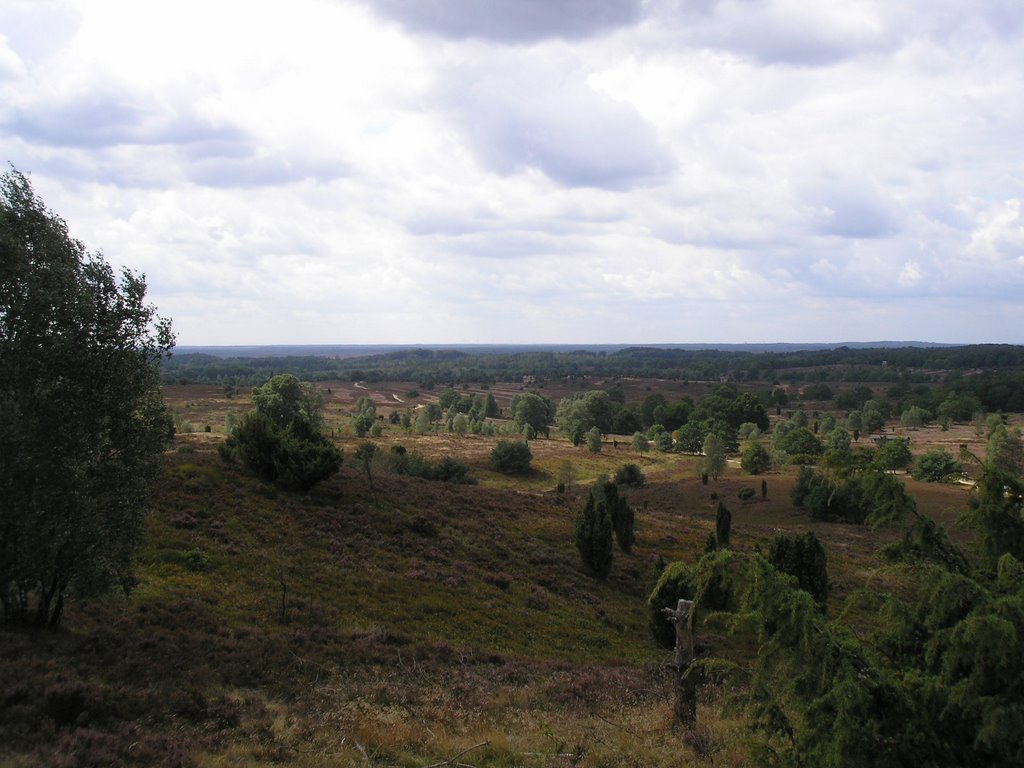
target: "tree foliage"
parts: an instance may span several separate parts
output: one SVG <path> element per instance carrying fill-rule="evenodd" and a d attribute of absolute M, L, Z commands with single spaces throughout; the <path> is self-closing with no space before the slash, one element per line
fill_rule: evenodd
<path fill-rule="evenodd" d="M 512 416 L 513 422 L 517 429 L 522 432 L 528 428 L 532 430 L 535 435 L 548 435 L 549 427 L 553 420 L 555 411 L 553 403 L 548 399 L 536 393 L 526 392 L 513 398 L 512 407 Z"/>
<path fill-rule="evenodd" d="M 730 546 L 731 534 L 731 513 L 723 503 L 719 502 L 716 512 L 716 520 L 715 537 L 718 548 L 727 548 Z"/>
<path fill-rule="evenodd" d="M 526 442 L 506 440 L 499 440 L 490 454 L 490 465 L 494 470 L 507 474 L 521 474 L 531 471 L 532 453 Z"/>
<path fill-rule="evenodd" d="M 170 326 L 145 300 L 145 278 L 126 270 L 118 277 L 100 254 L 88 253 L 82 243 L 72 238 L 64 221 L 46 208 L 25 176 L 14 170 L 0 177 L 0 501 L 0 594 L 4 619 L 59 625 L 66 599 L 73 594 L 98 594 L 116 586 L 128 591 L 133 584 L 132 561 L 140 539 L 144 512 L 160 454 L 172 432 L 172 422 L 159 395 L 157 366 L 174 344 Z"/>
<path fill-rule="evenodd" d="M 932 448 L 917 458 L 912 474 L 915 479 L 930 482 L 945 482 L 962 473 L 964 467 L 947 451 L 940 448 Z"/>
<path fill-rule="evenodd" d="M 669 565 L 648 604 L 664 597 L 673 581 L 695 601 L 694 614 L 707 616 L 713 598 L 730 597 L 716 612 L 716 625 L 757 642 L 758 650 L 752 678 L 722 662 L 698 661 L 692 667 L 693 674 L 731 672 L 745 682 L 735 688 L 746 705 L 755 736 L 754 756 L 758 763 L 782 766 L 835 766 L 843 768 L 896 768 L 911 765 L 938 766 L 1019 765 L 1024 757 L 1024 725 L 1019 697 L 1020 682 L 1024 677 L 1024 569 L 1012 555 L 1003 555 L 995 581 L 983 581 L 927 564 L 917 566 L 912 584 L 898 595 L 861 591 L 850 598 L 864 611 L 875 611 L 874 632 L 854 634 L 839 620 L 828 621 L 809 592 L 796 588 L 795 578 L 777 569 L 765 557 L 725 551 L 704 558 L 693 566 Z"/>
<path fill-rule="evenodd" d="M 801 535 L 778 535 L 771 542 L 768 555 L 769 562 L 780 571 L 795 577 L 800 588 L 808 592 L 819 605 L 825 605 L 830 587 L 827 570 L 827 556 L 824 548 L 813 531 L 809 531 Z"/>
<path fill-rule="evenodd" d="M 726 464 L 726 450 L 725 445 L 721 438 L 715 434 L 710 434 L 705 437 L 703 444 L 703 450 L 704 458 L 701 464 L 701 471 L 711 476 L 716 480 L 725 468 Z"/>
<path fill-rule="evenodd" d="M 301 384 L 291 373 L 273 376 L 264 386 L 253 389 L 252 398 L 254 409 L 245 416 L 223 444 L 222 455 L 229 460 L 239 458 L 248 469 L 261 478 L 289 491 L 306 491 L 337 472 L 342 462 L 342 454 L 319 430 L 322 419 L 318 398 L 309 385 Z"/>
<path fill-rule="evenodd" d="M 752 475 L 757 475 L 762 474 L 770 469 L 772 462 L 772 458 L 770 452 L 759 442 L 756 441 L 749 444 L 744 450 L 741 459 L 741 465 L 742 469 Z"/>
<path fill-rule="evenodd" d="M 805 509 L 813 518 L 828 521 L 875 525 L 881 525 L 898 523 L 916 511 L 916 503 L 913 497 L 907 493 L 902 482 L 893 476 L 872 468 L 855 471 L 842 478 L 836 478 L 827 474 L 815 472 L 811 467 L 802 467 L 793 488 L 791 497 L 795 507 Z"/>
<path fill-rule="evenodd" d="M 614 534 L 617 542 L 622 550 L 628 552 L 635 541 L 635 512 L 629 504 L 625 495 L 619 493 L 617 483 L 612 481 L 598 482 L 592 490 L 592 494 L 598 502 L 602 503 L 610 515 Z"/>
<path fill-rule="evenodd" d="M 590 493 L 576 520 L 574 530 L 575 545 L 585 566 L 600 579 L 606 579 L 611 569 L 613 557 L 613 526 L 610 512 L 604 499 L 597 499 L 594 493 Z"/>

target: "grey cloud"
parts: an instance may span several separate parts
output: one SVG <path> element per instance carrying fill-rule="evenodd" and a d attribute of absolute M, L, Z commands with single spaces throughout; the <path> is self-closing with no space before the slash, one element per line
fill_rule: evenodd
<path fill-rule="evenodd" d="M 764 64 L 785 64 L 799 66 L 823 66 L 839 62 L 864 53 L 891 48 L 894 42 L 885 29 L 868 25 L 838 24 L 826 19 L 815 5 L 800 6 L 800 13 L 794 13 L 791 6 L 778 6 L 771 0 L 735 0 L 715 3 L 708 0 L 663 0 L 653 4 L 653 13 L 659 22 L 672 28 L 691 45 L 728 51 Z"/>
<path fill-rule="evenodd" d="M 371 0 L 371 5 L 382 15 L 397 21 L 410 30 L 453 39 L 479 38 L 509 44 L 529 43 L 551 38 L 582 39 L 639 21 L 641 14 L 641 0 Z"/>
<path fill-rule="evenodd" d="M 632 105 L 617 102 L 592 90 L 577 73 L 563 74 L 556 66 L 519 60 L 503 62 L 506 71 L 464 74 L 449 79 L 443 96 L 479 159 L 492 171 L 506 175 L 534 167 L 562 186 L 625 189 L 658 183 L 675 169 L 675 161 L 651 124 L 647 123 Z"/>
<path fill-rule="evenodd" d="M 844 179 L 827 182 L 811 188 L 804 195 L 804 199 L 816 212 L 816 229 L 819 234 L 850 238 L 883 238 L 895 234 L 899 229 L 893 204 L 885 199 L 881 193 L 866 181 Z"/>
<path fill-rule="evenodd" d="M 181 144 L 200 141 L 237 139 L 243 135 L 236 128 L 217 126 L 193 116 L 182 116 L 127 94 L 115 92 L 92 92 L 61 102 L 39 105 L 33 108 L 17 110 L 5 123 L 4 128 L 27 142 L 62 147 L 98 148 L 125 145 Z"/>

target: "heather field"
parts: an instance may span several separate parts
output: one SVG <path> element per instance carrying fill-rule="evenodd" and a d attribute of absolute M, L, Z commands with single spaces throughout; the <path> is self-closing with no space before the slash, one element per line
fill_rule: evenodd
<path fill-rule="evenodd" d="M 869 631 L 874 615 L 847 599 L 859 590 L 904 593 L 914 580 L 907 567 L 880 559 L 878 548 L 899 538 L 900 530 L 814 521 L 789 500 L 797 470 L 791 466 L 752 478 L 732 458 L 721 476 L 702 485 L 697 456 L 650 451 L 638 456 L 625 436 L 607 436 L 599 454 L 572 444 L 558 432 L 530 442 L 534 469 L 522 476 L 507 476 L 489 468 L 488 457 L 498 436 L 414 433 L 389 423 L 376 441 L 385 451 L 398 443 L 427 457 L 451 456 L 467 463 L 478 485 L 456 485 L 376 472 L 372 482 L 351 458 L 362 440 L 349 433 L 349 415 L 358 397 L 372 397 L 380 413 L 424 405 L 437 398 L 407 382 L 372 388 L 353 382 L 324 382 L 326 427 L 346 456 L 341 472 L 305 493 L 284 493 L 217 455 L 228 413 L 248 408 L 247 391 L 227 397 L 219 387 L 195 385 L 165 387 L 165 398 L 178 419 L 179 434 L 162 461 L 162 473 L 147 522 L 132 595 L 69 603 L 63 629 L 53 632 L 3 631 L 0 761 L 5 765 L 569 766 L 748 765 L 751 759 L 746 715 L 730 703 L 743 683 L 708 684 L 701 689 L 696 728 L 683 734 L 672 728 L 671 652 L 653 642 L 646 599 L 666 562 L 700 560 L 722 501 L 732 512 L 732 549 L 749 554 L 780 534 L 814 531 L 827 550 L 831 590 L 827 610 L 857 632 Z M 573 522 L 594 480 L 630 461 L 640 465 L 647 484 L 624 491 L 636 513 L 636 542 L 629 553 L 616 551 L 608 579 L 596 579 L 583 568 L 573 543 Z M 948 525 L 954 541 L 969 547 L 971 537 L 956 524 L 972 492 L 969 484 L 927 484 L 904 478 L 922 514 Z M 700 655 L 750 667 L 757 652 L 753 638 L 698 626 Z M 969 424 L 909 431 L 914 452 L 954 443 L 980 453 L 986 441 Z M 680 383 L 632 381 L 633 394 L 681 397 Z M 566 461 L 576 478 L 559 494 L 554 488 Z M 490 389 L 504 408 L 519 386 Z M 741 502 L 738 492 L 755 487 L 755 498 Z"/>

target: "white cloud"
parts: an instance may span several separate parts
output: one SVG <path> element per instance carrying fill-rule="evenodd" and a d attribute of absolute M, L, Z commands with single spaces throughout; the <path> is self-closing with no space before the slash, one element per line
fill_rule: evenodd
<path fill-rule="evenodd" d="M 810 5 L 792 0 L 607 0 L 601 3 L 486 0 L 443 15 L 432 2 L 299 0 L 286 6 L 152 0 L 9 1 L 0 16 L 0 157 L 31 173 L 40 194 L 90 247 L 146 272 L 155 302 L 177 325 L 182 342 L 720 341 L 866 339 L 1005 340 L 1013 327 L 998 316 L 1019 317 L 1024 276 L 1020 137 L 1024 132 L 1024 40 L 1017 6 L 1002 0 Z"/>

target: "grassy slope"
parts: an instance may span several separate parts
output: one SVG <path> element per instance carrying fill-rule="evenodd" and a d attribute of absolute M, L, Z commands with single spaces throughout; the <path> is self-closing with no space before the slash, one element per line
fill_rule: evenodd
<path fill-rule="evenodd" d="M 0 764 L 332 765 L 425 765 L 487 740 L 463 760 L 476 765 L 670 765 L 695 754 L 670 732 L 669 655 L 651 642 L 643 599 L 654 581 L 656 558 L 694 560 L 713 526 L 717 492 L 733 510 L 733 546 L 746 551 L 780 531 L 815 529 L 828 546 L 835 610 L 850 590 L 867 584 L 896 585 L 899 573 L 882 565 L 872 553 L 894 533 L 812 523 L 789 507 L 790 475 L 769 475 L 769 500 L 740 504 L 735 491 L 761 482 L 732 470 L 716 483 L 701 487 L 692 457 L 643 457 L 651 483 L 628 493 L 637 510 L 639 542 L 631 554 L 617 553 L 610 580 L 600 583 L 582 571 L 572 544 L 572 525 L 584 488 L 559 496 L 549 491 L 562 461 L 572 459 L 584 481 L 635 458 L 624 444 L 595 456 L 557 440 L 533 442 L 538 471 L 518 482 L 490 474 L 485 463 L 491 442 L 483 438 L 400 438 L 414 449 L 436 455 L 450 450 L 470 461 L 483 485 L 455 487 L 413 479 L 378 477 L 374 491 L 352 465 L 305 496 L 279 493 L 220 461 L 211 435 L 183 435 L 167 458 L 138 570 L 139 584 L 132 598 L 71 604 L 65 632 L 41 635 L 1 632 Z M 716 766 L 746 764 L 739 722 L 723 718 L 713 698 L 700 711 Z M 927 486 L 921 505 L 948 519 L 962 506 L 965 490 Z"/>

